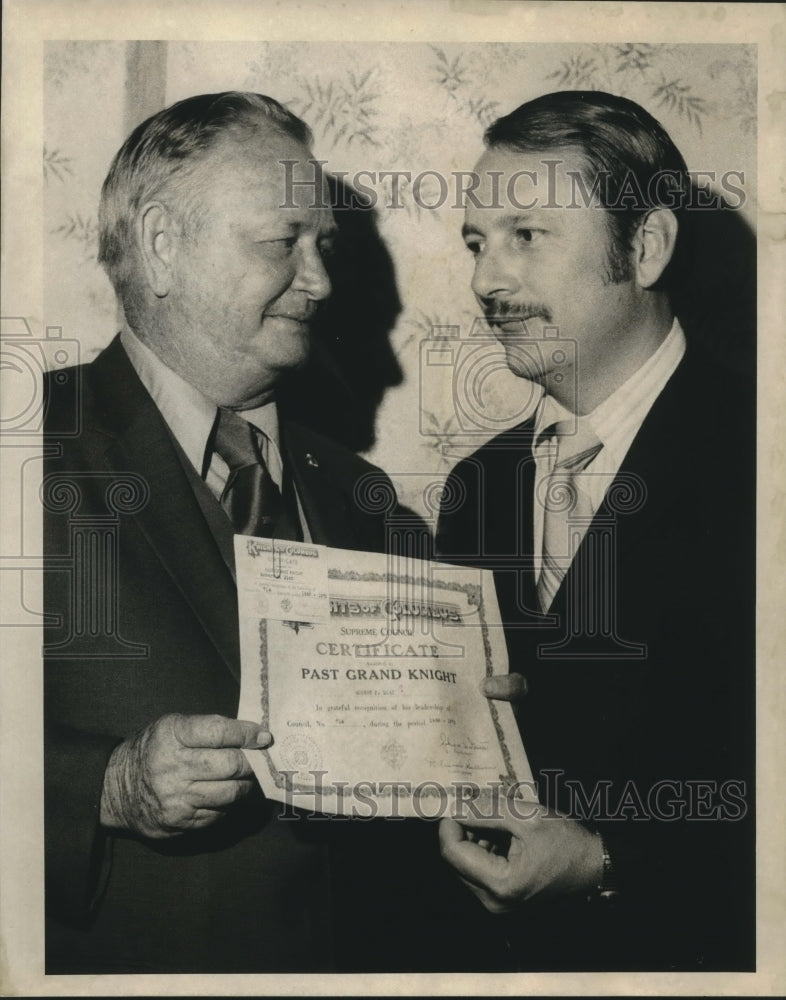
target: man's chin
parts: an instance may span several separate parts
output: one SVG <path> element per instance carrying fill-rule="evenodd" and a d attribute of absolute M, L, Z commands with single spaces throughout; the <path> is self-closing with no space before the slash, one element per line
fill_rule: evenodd
<path fill-rule="evenodd" d="M 233 382 L 230 387 L 225 386 L 223 391 L 216 399 L 217 405 L 242 410 L 253 409 L 275 399 L 277 389 L 284 384 L 290 374 L 304 368 L 308 361 L 310 353 L 308 341 L 303 349 L 284 352 L 277 358 L 266 358 L 264 365 L 255 366 L 249 359 L 244 379 Z M 251 378 L 251 371 L 256 371 L 257 377 Z"/>
<path fill-rule="evenodd" d="M 310 356 L 313 338 L 310 320 L 303 320 L 282 315 L 273 315 L 264 317 L 261 327 L 261 332 L 265 364 L 272 368 L 284 371 L 290 368 L 302 367 Z"/>
<path fill-rule="evenodd" d="M 542 383 L 546 376 L 540 345 L 536 343 L 512 343 L 503 341 L 507 366 L 515 376 L 536 382 Z"/>

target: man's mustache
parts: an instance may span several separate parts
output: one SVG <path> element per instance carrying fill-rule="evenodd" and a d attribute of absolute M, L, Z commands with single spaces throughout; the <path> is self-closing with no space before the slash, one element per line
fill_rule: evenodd
<path fill-rule="evenodd" d="M 548 323 L 552 321 L 552 312 L 544 303 L 512 303 L 506 300 L 482 299 L 481 304 L 485 318 L 489 322 L 507 322 L 513 320 L 519 320 L 524 321 L 538 317 Z"/>

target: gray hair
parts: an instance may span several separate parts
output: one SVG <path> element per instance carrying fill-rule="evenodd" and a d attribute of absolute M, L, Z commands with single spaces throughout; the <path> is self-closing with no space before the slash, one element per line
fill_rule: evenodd
<path fill-rule="evenodd" d="M 312 143 L 312 133 L 305 123 L 274 99 L 257 93 L 231 91 L 191 97 L 178 102 L 150 117 L 133 131 L 115 156 L 102 188 L 99 210 L 99 242 L 98 261 L 104 267 L 127 314 L 133 311 L 133 300 L 136 291 L 133 231 L 136 214 L 141 206 L 189 176 L 208 151 L 223 137 L 228 136 L 240 140 L 266 123 L 306 146 Z"/>

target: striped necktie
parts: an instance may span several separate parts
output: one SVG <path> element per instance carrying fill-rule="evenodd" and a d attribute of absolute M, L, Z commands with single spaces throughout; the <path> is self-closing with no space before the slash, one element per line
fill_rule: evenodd
<path fill-rule="evenodd" d="M 258 432 L 248 421 L 232 411 L 220 408 L 213 448 L 229 467 L 229 475 L 219 501 L 237 533 L 256 536 L 295 539 L 302 537 L 285 508 L 281 492 L 270 474 L 259 447 Z"/>
<path fill-rule="evenodd" d="M 580 475 L 594 459 L 603 446 L 589 426 L 580 422 L 578 433 L 572 433 L 574 421 L 564 420 L 552 425 L 544 431 L 544 436 L 555 436 L 557 441 L 557 455 L 554 466 L 546 481 L 545 495 L 540 498 L 544 508 L 542 559 L 540 574 L 537 583 L 537 593 L 541 610 L 545 613 L 550 607 L 562 581 L 569 568 L 577 546 L 570 527 L 577 528 L 581 521 L 583 528 L 593 515 L 589 496 L 582 487 Z"/>

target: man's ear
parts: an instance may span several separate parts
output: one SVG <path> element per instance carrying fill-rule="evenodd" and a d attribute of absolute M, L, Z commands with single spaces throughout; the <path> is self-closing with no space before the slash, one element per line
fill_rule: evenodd
<path fill-rule="evenodd" d="M 677 239 L 678 223 L 673 211 L 665 208 L 658 208 L 650 211 L 639 226 L 634 239 L 636 278 L 641 288 L 649 288 L 655 284 L 664 272 L 673 255 Z"/>
<path fill-rule="evenodd" d="M 169 293 L 171 286 L 175 244 L 179 229 L 167 208 L 159 202 L 150 202 L 143 207 L 137 218 L 137 236 L 144 275 L 150 287 L 157 297 L 164 298 Z"/>

